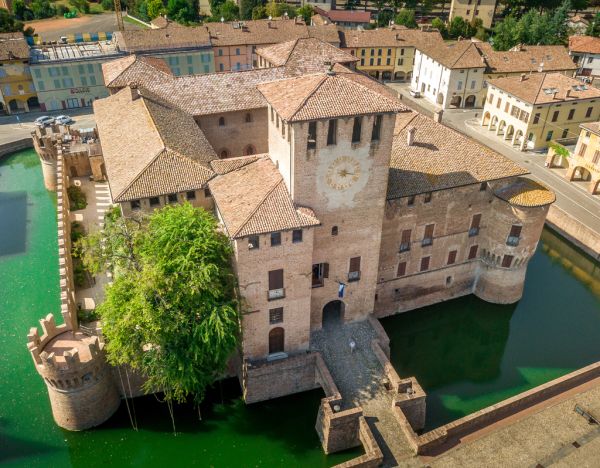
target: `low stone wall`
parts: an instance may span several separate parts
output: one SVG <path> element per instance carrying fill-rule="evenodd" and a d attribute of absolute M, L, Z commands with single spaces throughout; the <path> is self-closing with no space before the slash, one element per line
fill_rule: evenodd
<path fill-rule="evenodd" d="M 589 228 L 560 208 L 553 204 L 548 213 L 546 221 L 547 225 L 581 249 L 594 258 L 600 259 L 600 234 Z"/>
<path fill-rule="evenodd" d="M 365 454 L 359 457 L 350 460 L 344 463 L 335 466 L 334 468 L 349 468 L 353 467 L 368 468 L 380 466 L 383 461 L 383 454 L 376 441 L 365 419 L 362 415 L 359 419 L 359 437 L 365 451 Z"/>
<path fill-rule="evenodd" d="M 0 144 L 0 159 L 14 152 L 30 148 L 33 148 L 33 142 L 31 137 L 26 137 L 8 143 Z"/>

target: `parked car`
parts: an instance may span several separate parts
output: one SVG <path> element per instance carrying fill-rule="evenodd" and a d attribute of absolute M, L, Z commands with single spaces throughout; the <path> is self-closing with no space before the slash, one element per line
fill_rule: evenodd
<path fill-rule="evenodd" d="M 66 115 L 60 115 L 55 118 L 55 122 L 58 124 L 63 125 L 68 125 L 74 123 L 74 121 L 70 116 Z"/>
<path fill-rule="evenodd" d="M 409 90 L 409 94 L 413 97 L 415 98 L 419 98 L 421 97 L 421 93 L 418 91 L 414 90 L 410 89 L 412 90 Z"/>
<path fill-rule="evenodd" d="M 34 122 L 37 126 L 44 127 L 51 125 L 55 122 L 55 118 L 48 116 L 43 116 L 36 118 Z"/>

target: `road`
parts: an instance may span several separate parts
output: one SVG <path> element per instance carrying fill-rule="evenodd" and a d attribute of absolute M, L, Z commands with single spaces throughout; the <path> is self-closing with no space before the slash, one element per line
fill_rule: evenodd
<path fill-rule="evenodd" d="M 55 116 L 63 114 L 67 114 L 67 111 L 58 111 L 42 113 L 34 113 L 20 114 L 17 116 L 0 116 L 0 144 L 6 143 L 30 136 L 31 133 L 35 128 L 34 120 L 41 115 L 48 115 Z M 94 116 L 91 108 L 85 108 L 83 109 L 70 109 L 68 113 L 75 121 L 74 128 L 89 128 L 95 126 Z"/>
<path fill-rule="evenodd" d="M 490 132 L 479 125 L 482 109 L 469 110 L 463 109 L 450 109 L 444 111 L 442 122 L 446 125 L 470 137 L 502 154 L 530 172 L 532 178 L 541 182 L 552 189 L 556 194 L 556 205 L 582 223 L 596 232 L 600 233 L 600 195 L 591 195 L 586 189 L 587 184 L 570 182 L 564 178 L 558 170 L 544 167 L 546 153 L 522 152 L 513 148 L 508 144 L 498 139 Z M 436 110 L 436 106 L 423 99 L 414 99 L 408 93 L 408 84 L 393 84 L 389 86 L 401 94 L 403 103 L 429 116 Z"/>

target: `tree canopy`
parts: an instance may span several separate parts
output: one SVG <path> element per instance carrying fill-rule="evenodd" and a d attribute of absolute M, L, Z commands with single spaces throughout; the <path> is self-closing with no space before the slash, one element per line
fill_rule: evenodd
<path fill-rule="evenodd" d="M 398 13 L 395 18 L 395 24 L 400 25 L 406 26 L 408 28 L 416 28 L 417 24 L 415 18 L 415 11 L 407 9 L 401 9 Z"/>
<path fill-rule="evenodd" d="M 187 204 L 167 207 L 139 219 L 124 219 L 116 209 L 107 213 L 103 230 L 79 240 L 77 246 L 86 268 L 92 272 L 110 269 L 114 272 L 114 282 L 106 288 L 106 300 L 96 308 L 102 320 L 108 360 L 114 365 L 127 364 L 147 377 L 144 388 L 147 392 L 164 391 L 166 401 L 182 402 L 191 396 L 199 404 L 206 390 L 225 370 L 229 358 L 237 345 L 239 334 L 238 302 L 235 293 L 235 278 L 230 265 L 231 247 L 228 239 L 218 231 L 216 220 L 210 213 Z"/>

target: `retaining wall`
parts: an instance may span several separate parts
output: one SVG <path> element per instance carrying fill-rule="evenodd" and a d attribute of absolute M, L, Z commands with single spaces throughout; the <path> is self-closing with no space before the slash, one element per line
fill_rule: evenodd
<path fill-rule="evenodd" d="M 8 143 L 0 144 L 0 159 L 14 152 L 19 151 L 24 149 L 33 148 L 33 142 L 31 137 L 26 137 Z"/>
<path fill-rule="evenodd" d="M 546 223 L 549 227 L 556 231 L 578 247 L 594 258 L 600 259 L 600 234 L 584 225 L 565 211 L 553 204 L 550 208 L 547 216 Z"/>

